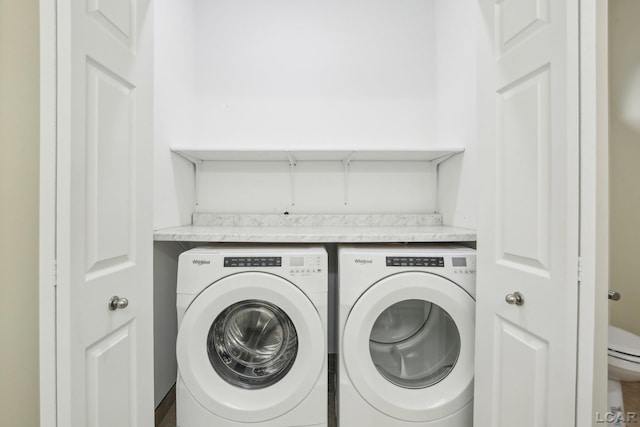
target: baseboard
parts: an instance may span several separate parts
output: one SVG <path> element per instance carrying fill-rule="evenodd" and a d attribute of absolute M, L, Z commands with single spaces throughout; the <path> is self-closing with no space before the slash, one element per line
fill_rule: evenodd
<path fill-rule="evenodd" d="M 174 384 L 167 394 L 163 399 L 158 406 L 155 411 L 155 427 L 159 426 L 161 422 L 167 414 L 172 406 L 176 400 L 176 385 Z"/>

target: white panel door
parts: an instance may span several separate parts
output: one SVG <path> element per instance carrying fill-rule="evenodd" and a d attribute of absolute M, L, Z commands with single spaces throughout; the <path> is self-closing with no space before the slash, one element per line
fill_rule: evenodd
<path fill-rule="evenodd" d="M 57 372 L 58 426 L 73 427 L 153 426 L 154 417 L 153 397 L 152 260 L 152 51 L 151 36 L 152 12 L 149 0 L 57 0 L 58 43 L 57 254 L 58 273 L 56 313 L 57 321 Z M 109 300 L 116 295 L 122 299 L 119 307 L 109 307 Z"/>
<path fill-rule="evenodd" d="M 480 98 L 482 197 L 479 205 L 475 420 L 477 426 L 562 427 L 575 425 L 578 276 L 579 166 L 578 109 L 578 0 L 481 0 L 483 20 L 480 36 L 485 43 L 479 54 L 484 55 Z M 516 304 L 515 291 L 524 295 L 524 305 Z"/>

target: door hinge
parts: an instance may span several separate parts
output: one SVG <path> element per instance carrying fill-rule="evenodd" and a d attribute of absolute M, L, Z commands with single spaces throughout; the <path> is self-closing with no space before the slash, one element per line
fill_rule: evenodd
<path fill-rule="evenodd" d="M 582 275 L 583 265 L 582 258 L 580 257 L 578 257 L 577 276 L 578 283 L 581 283 L 582 281 Z"/>
<path fill-rule="evenodd" d="M 57 260 L 53 260 L 52 271 L 52 283 L 54 287 L 57 287 Z"/>

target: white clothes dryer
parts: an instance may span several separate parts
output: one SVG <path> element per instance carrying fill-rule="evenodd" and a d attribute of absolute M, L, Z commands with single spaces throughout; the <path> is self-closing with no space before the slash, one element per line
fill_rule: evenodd
<path fill-rule="evenodd" d="M 238 427 L 250 425 L 258 427 L 327 426 L 327 253 L 323 247 L 293 247 L 273 246 L 255 247 L 220 245 L 189 250 L 179 256 L 177 298 L 178 329 L 177 346 L 178 377 L 176 394 L 178 427 Z"/>
<path fill-rule="evenodd" d="M 341 427 L 424 427 L 471 427 L 474 371 L 475 293 L 476 258 L 474 249 L 450 244 L 432 244 L 416 246 L 387 245 L 371 246 L 339 246 L 339 323 L 338 416 Z"/>

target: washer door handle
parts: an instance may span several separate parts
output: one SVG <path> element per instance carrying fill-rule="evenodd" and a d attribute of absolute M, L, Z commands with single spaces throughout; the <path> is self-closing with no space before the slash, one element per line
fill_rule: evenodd
<path fill-rule="evenodd" d="M 517 291 L 514 292 L 505 296 L 505 301 L 509 304 L 514 304 L 520 306 L 524 305 L 524 295 L 521 293 Z"/>

